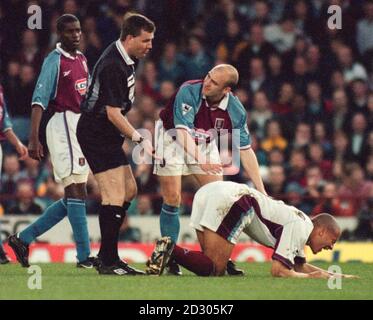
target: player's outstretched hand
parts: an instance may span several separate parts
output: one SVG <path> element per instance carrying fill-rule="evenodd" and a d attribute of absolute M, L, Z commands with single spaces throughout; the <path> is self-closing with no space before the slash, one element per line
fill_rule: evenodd
<path fill-rule="evenodd" d="M 28 147 L 28 152 L 30 157 L 35 160 L 40 161 L 44 156 L 43 148 L 39 140 L 34 140 L 34 141 L 30 139 L 30 141 Z"/>
<path fill-rule="evenodd" d="M 16 150 L 19 156 L 19 160 L 23 161 L 24 160 L 28 157 L 28 151 L 25 145 L 23 145 L 20 141 L 16 146 Z"/>
<path fill-rule="evenodd" d="M 353 275 L 343 274 L 342 277 L 348 279 L 360 279 L 360 277 L 355 275 Z"/>
<path fill-rule="evenodd" d="M 203 164 L 199 164 L 200 167 L 204 172 L 212 174 L 217 174 L 222 172 L 222 166 L 221 164 L 205 163 Z"/>

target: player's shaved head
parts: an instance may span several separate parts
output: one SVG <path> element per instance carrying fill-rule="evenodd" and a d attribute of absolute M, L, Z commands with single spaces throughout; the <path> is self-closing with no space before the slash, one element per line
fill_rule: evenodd
<path fill-rule="evenodd" d="M 316 229 L 317 228 L 323 228 L 327 229 L 330 233 L 334 235 L 339 236 L 341 232 L 341 230 L 336 220 L 332 215 L 325 213 L 321 213 L 312 218 L 312 221 Z"/>
<path fill-rule="evenodd" d="M 227 77 L 226 84 L 227 87 L 232 87 L 236 86 L 239 80 L 239 74 L 236 68 L 233 66 L 229 64 L 220 64 L 216 66 L 210 71 L 214 71 L 223 72 L 226 76 Z"/>

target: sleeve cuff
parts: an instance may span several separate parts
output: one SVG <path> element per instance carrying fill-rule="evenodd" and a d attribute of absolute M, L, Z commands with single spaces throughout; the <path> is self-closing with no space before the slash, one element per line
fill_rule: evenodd
<path fill-rule="evenodd" d="M 251 148 L 251 145 L 247 145 L 245 146 L 241 146 L 240 145 L 239 150 L 247 150 Z"/>
<path fill-rule="evenodd" d="M 46 109 L 42 103 L 38 102 L 32 102 L 31 105 L 34 106 L 32 105 L 37 105 L 40 106 L 43 110 L 47 110 Z"/>
<path fill-rule="evenodd" d="M 189 131 L 187 132 L 191 132 L 193 130 L 188 127 L 183 125 L 176 125 L 175 128 L 178 129 L 183 129 Z"/>
<path fill-rule="evenodd" d="M 2 132 L 4 133 L 10 130 L 12 130 L 12 127 L 9 127 L 5 128 Z"/>
<path fill-rule="evenodd" d="M 293 269 L 294 268 L 294 264 L 289 260 L 276 253 L 274 253 L 272 257 L 272 260 L 276 260 L 280 262 L 284 265 L 289 269 Z"/>
<path fill-rule="evenodd" d="M 306 258 L 297 256 L 297 257 L 294 258 L 294 260 L 295 264 L 302 264 L 306 263 Z"/>

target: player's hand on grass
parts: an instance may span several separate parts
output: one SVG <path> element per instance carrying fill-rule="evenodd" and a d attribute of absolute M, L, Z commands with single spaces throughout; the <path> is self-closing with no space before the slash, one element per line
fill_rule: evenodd
<path fill-rule="evenodd" d="M 342 277 L 348 279 L 358 279 L 361 277 L 354 275 L 343 274 Z"/>
<path fill-rule="evenodd" d="M 24 160 L 28 157 L 28 151 L 25 145 L 23 145 L 20 141 L 15 147 L 17 152 L 19 156 L 19 160 L 23 161 Z"/>
<path fill-rule="evenodd" d="M 30 141 L 28 147 L 28 151 L 29 155 L 32 159 L 40 161 L 44 156 L 43 148 L 39 140 L 37 139 L 30 139 Z"/>

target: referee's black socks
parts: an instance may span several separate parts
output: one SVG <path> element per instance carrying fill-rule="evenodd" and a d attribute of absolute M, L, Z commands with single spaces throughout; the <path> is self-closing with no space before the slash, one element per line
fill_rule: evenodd
<path fill-rule="evenodd" d="M 116 263 L 120 259 L 118 255 L 118 243 L 119 231 L 124 219 L 126 214 L 126 210 L 122 206 L 102 205 L 99 212 L 99 222 L 101 233 L 101 244 L 99 256 L 105 266 L 110 266 Z"/>

